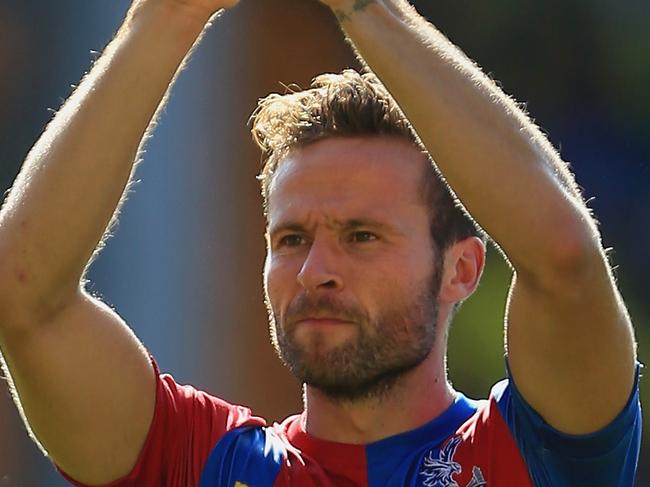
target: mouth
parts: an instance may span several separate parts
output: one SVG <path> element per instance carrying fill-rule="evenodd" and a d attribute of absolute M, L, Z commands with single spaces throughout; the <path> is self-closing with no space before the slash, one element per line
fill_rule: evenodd
<path fill-rule="evenodd" d="M 307 317 L 296 322 L 296 326 L 305 326 L 314 327 L 325 328 L 348 325 L 354 325 L 354 323 L 350 321 L 331 317 Z"/>

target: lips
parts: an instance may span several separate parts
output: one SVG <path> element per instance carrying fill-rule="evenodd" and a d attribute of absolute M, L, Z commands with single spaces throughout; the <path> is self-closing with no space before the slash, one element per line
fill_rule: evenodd
<path fill-rule="evenodd" d="M 337 326 L 349 324 L 354 324 L 350 321 L 344 320 L 336 318 L 326 317 L 309 317 L 297 321 L 296 325 L 319 326 L 325 327 L 330 326 Z"/>

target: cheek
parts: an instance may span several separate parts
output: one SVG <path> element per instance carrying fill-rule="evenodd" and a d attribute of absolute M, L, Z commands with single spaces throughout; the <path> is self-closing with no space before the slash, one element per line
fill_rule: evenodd
<path fill-rule="evenodd" d="M 420 283 L 430 281 L 433 272 L 436 270 L 434 265 L 435 259 L 433 244 L 429 245 L 429 240 L 423 238 L 423 243 L 419 243 L 411 247 L 399 270 L 399 278 L 403 282 L 409 282 L 415 289 L 419 288 Z"/>
<path fill-rule="evenodd" d="M 289 265 L 279 259 L 267 256 L 264 267 L 264 288 L 266 296 L 273 308 L 275 312 L 283 309 L 292 298 L 296 291 L 297 281 L 297 272 Z"/>
<path fill-rule="evenodd" d="M 372 297 L 379 309 L 391 308 L 396 304 L 407 302 L 414 296 L 422 292 L 422 286 L 428 285 L 430 273 L 429 273 L 428 262 L 424 259 L 420 260 L 402 259 L 397 261 L 393 261 L 373 270 Z M 371 284 L 366 280 L 364 287 L 368 288 Z M 361 276 L 361 282 L 363 286 L 363 276 Z"/>

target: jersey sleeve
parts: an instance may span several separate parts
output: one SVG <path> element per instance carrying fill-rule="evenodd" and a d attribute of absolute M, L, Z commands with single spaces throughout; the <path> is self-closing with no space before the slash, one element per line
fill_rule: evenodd
<path fill-rule="evenodd" d="M 601 487 L 633 486 L 640 447 L 642 417 L 639 396 L 640 365 L 638 365 L 633 391 L 625 407 L 611 423 L 599 431 L 588 435 L 568 435 L 553 428 L 529 405 L 518 390 L 512 378 L 503 381 L 494 386 L 492 393 L 526 464 L 535 487 L 566 487 L 594 485 Z"/>
<path fill-rule="evenodd" d="M 198 485 L 202 470 L 215 443 L 229 431 L 242 426 L 251 425 L 262 426 L 266 424 L 261 418 L 253 417 L 248 408 L 233 405 L 190 386 L 177 384 L 171 375 L 160 373 L 156 362 L 152 359 L 156 380 L 156 397 L 154 414 L 147 437 L 136 464 L 129 475 L 104 487 L 144 487 L 148 486 L 165 487 L 193 487 Z M 72 479 L 67 474 L 59 469 L 60 473 L 75 486 L 86 487 Z"/>

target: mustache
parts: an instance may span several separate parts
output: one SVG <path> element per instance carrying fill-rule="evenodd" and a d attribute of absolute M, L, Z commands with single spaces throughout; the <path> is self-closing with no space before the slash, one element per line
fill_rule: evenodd
<path fill-rule="evenodd" d="M 306 294 L 301 294 L 289 305 L 284 316 L 283 322 L 287 324 L 292 325 L 308 318 L 317 318 L 324 317 L 353 322 L 357 323 L 368 320 L 368 315 L 361 309 L 357 306 L 345 303 L 328 296 L 313 297 Z"/>

